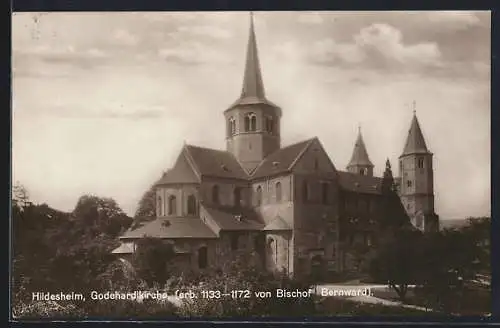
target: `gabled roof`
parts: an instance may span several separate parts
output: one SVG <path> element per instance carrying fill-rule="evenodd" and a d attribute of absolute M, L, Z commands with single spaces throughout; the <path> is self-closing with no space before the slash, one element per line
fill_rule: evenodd
<path fill-rule="evenodd" d="M 266 157 L 257 167 L 254 172 L 251 176 L 251 178 L 260 178 L 268 176 L 287 172 L 291 170 L 293 166 L 297 161 L 300 157 L 307 149 L 312 142 L 318 138 L 312 138 L 280 149 Z"/>
<path fill-rule="evenodd" d="M 187 157 L 186 150 L 187 149 L 183 148 L 176 161 L 173 168 L 164 173 L 160 180 L 155 184 L 158 185 L 172 184 L 185 183 L 199 183 L 200 180 L 189 161 Z"/>
<path fill-rule="evenodd" d="M 291 228 L 281 217 L 277 216 L 277 217 L 270 222 L 270 223 L 265 226 L 263 230 L 270 231 L 276 231 L 291 230 Z"/>
<path fill-rule="evenodd" d="M 401 156 L 410 155 L 408 154 L 425 153 L 423 154 L 429 153 L 418 120 L 416 114 L 414 114 L 408 134 L 403 152 Z"/>
<path fill-rule="evenodd" d="M 224 178 L 247 179 L 248 175 L 236 159 L 230 152 L 206 148 L 190 145 L 186 145 L 185 147 L 187 155 L 200 175 L 201 176 L 210 176 Z"/>
<path fill-rule="evenodd" d="M 199 238 L 203 239 L 208 238 L 217 238 L 216 234 L 198 218 L 174 217 L 162 217 L 150 222 L 148 222 L 141 226 L 133 230 L 130 230 L 120 237 L 120 239 L 135 239 L 147 237 L 171 239 L 180 238 Z"/>
<path fill-rule="evenodd" d="M 355 166 L 368 166 L 373 167 L 373 165 L 369 158 L 363 138 L 361 132 L 361 130 L 359 130 L 356 142 L 355 143 L 353 151 L 352 156 L 348 165 L 348 167 Z"/>
<path fill-rule="evenodd" d="M 210 218 L 220 229 L 217 233 L 220 231 L 228 231 L 251 230 L 262 230 L 265 224 L 261 221 L 257 212 L 251 209 L 239 209 L 227 207 L 210 207 L 206 205 L 202 205 L 210 217 Z"/>
<path fill-rule="evenodd" d="M 339 182 L 342 189 L 353 192 L 375 194 L 382 194 L 382 178 L 363 175 L 347 172 L 342 171 L 338 171 Z"/>

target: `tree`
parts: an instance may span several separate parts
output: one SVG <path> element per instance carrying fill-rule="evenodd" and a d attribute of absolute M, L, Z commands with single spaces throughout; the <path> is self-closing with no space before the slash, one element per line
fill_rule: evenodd
<path fill-rule="evenodd" d="M 145 219 L 143 218 L 151 219 L 156 217 L 156 190 L 153 184 L 143 195 L 138 204 L 138 207 L 135 213 L 134 218 L 138 218 Z"/>
<path fill-rule="evenodd" d="M 138 276 L 146 282 L 149 286 L 153 286 L 155 283 L 162 285 L 166 282 L 169 276 L 169 265 L 175 254 L 173 244 L 158 238 L 145 237 L 147 238 L 140 239 L 137 243 L 137 247 L 133 261 L 134 267 Z"/>
<path fill-rule="evenodd" d="M 390 287 L 395 290 L 401 300 L 404 302 L 409 285 L 417 282 L 420 276 L 420 269 L 418 256 L 422 238 L 422 234 L 417 231 L 403 231 L 395 237 L 393 241 L 381 246 L 376 255 L 370 264 L 370 273 L 373 278 L 382 281 L 387 281 Z"/>

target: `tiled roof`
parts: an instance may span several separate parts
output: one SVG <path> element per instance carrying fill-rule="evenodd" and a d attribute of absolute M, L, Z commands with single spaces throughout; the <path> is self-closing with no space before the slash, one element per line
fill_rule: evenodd
<path fill-rule="evenodd" d="M 406 141 L 402 156 L 410 154 L 419 153 L 427 153 L 429 152 L 426 145 L 419 123 L 416 115 L 414 115 L 411 124 Z"/>
<path fill-rule="evenodd" d="M 162 217 L 150 222 L 146 222 L 144 225 L 132 230 L 127 231 L 120 239 L 133 239 L 142 238 L 146 236 L 157 238 L 216 238 L 215 233 L 198 218 L 192 218 L 176 217 L 170 218 Z"/>
<path fill-rule="evenodd" d="M 338 171 L 339 181 L 341 187 L 345 190 L 354 192 L 376 194 L 381 194 L 382 190 L 381 188 L 382 182 L 382 178 L 378 177 L 373 177 L 342 171 Z"/>
<path fill-rule="evenodd" d="M 265 226 L 264 230 L 269 231 L 289 230 L 291 230 L 291 228 L 282 218 L 278 216 L 267 225 Z"/>
<path fill-rule="evenodd" d="M 246 230 L 261 230 L 264 226 L 258 215 L 254 210 L 248 209 L 240 209 L 221 207 L 217 208 L 213 207 L 204 206 L 204 208 L 211 218 L 221 230 L 231 231 Z"/>
<path fill-rule="evenodd" d="M 280 149 L 266 157 L 256 169 L 252 175 L 252 178 L 260 178 L 289 171 L 291 167 L 299 157 L 316 138 L 312 138 Z"/>
<path fill-rule="evenodd" d="M 194 165 L 202 176 L 210 176 L 224 178 L 246 179 L 249 177 L 236 159 L 230 152 L 200 147 L 190 145 L 186 145 L 187 154 L 192 160 Z"/>
<path fill-rule="evenodd" d="M 193 169 L 190 165 L 186 157 L 185 150 L 183 149 L 172 169 L 168 170 L 156 184 L 157 185 L 169 184 L 186 183 L 199 183 L 199 179 Z"/>

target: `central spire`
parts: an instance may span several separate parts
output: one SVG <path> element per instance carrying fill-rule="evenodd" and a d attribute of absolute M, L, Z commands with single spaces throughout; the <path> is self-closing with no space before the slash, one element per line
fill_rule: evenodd
<path fill-rule="evenodd" d="M 253 12 L 250 12 L 250 20 L 249 37 L 247 47 L 246 62 L 245 67 L 243 84 L 240 98 L 257 101 L 265 101 L 265 94 L 262 77 L 257 47 L 254 25 Z"/>

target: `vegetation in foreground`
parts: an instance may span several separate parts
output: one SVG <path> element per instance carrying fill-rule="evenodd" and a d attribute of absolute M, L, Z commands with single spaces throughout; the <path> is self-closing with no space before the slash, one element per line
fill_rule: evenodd
<path fill-rule="evenodd" d="M 58 212 L 45 204 L 39 205 L 31 204 L 26 190 L 18 185 L 13 206 L 13 249 L 12 312 L 15 319 L 63 318 L 68 319 L 101 318 L 134 319 L 205 317 L 285 317 L 384 315 L 430 315 L 427 311 L 352 302 L 347 299 L 314 297 L 301 299 L 241 298 L 204 299 L 186 302 L 183 306 L 177 307 L 167 301 L 147 300 L 140 302 L 133 300 L 90 300 L 90 291 L 116 291 L 199 290 L 274 290 L 278 288 L 307 290 L 310 283 L 295 281 L 281 275 L 271 275 L 251 265 L 251 261 L 237 257 L 225 267 L 200 274 L 186 272 L 178 276 L 169 265 L 173 252 L 170 245 L 154 239 L 144 239 L 134 259 L 135 273 L 131 274 L 109 252 L 118 246 L 117 237 L 132 225 L 137 217 L 154 215 L 154 205 L 146 195 L 141 200 L 136 218 L 129 218 L 112 199 L 88 195 L 82 196 L 71 213 Z M 484 289 L 479 302 L 476 293 L 470 293 L 467 288 L 478 272 L 489 274 L 489 246 L 483 242 L 489 237 L 489 218 L 474 221 L 467 227 L 458 231 L 448 231 L 425 238 L 417 235 L 398 238 L 379 251 L 371 266 L 371 276 L 389 283 L 399 294 L 398 299 L 420 304 L 424 301 L 439 313 L 455 313 L 478 314 L 490 311 L 489 289 Z M 32 292 L 49 292 L 56 293 L 72 291 L 86 295 L 86 301 L 32 301 Z M 406 292 L 411 283 L 418 283 L 417 297 Z M 419 247 L 402 247 L 410 241 Z M 159 256 L 164 262 L 157 261 Z"/>

